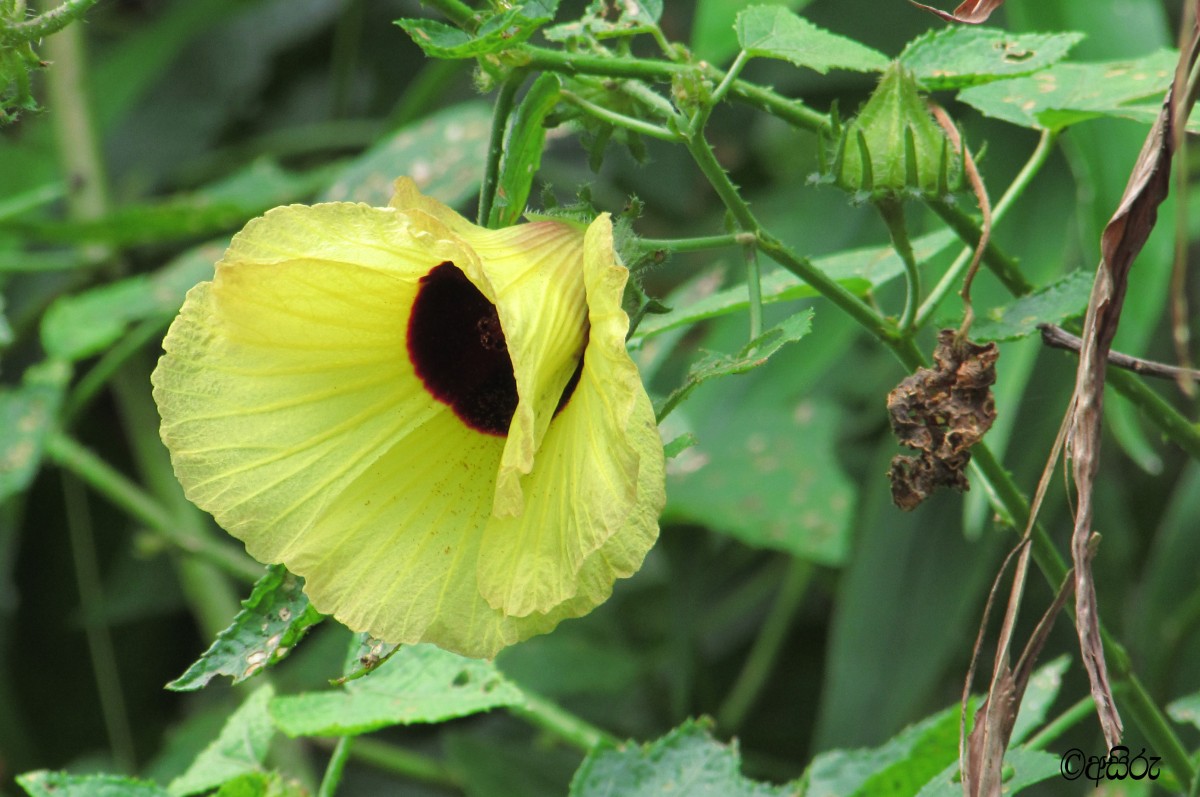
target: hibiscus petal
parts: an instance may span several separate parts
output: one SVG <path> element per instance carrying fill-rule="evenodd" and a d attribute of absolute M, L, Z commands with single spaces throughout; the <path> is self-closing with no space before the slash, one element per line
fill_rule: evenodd
<path fill-rule="evenodd" d="M 657 536 L 657 517 L 664 503 L 662 447 L 652 408 L 624 343 L 629 321 L 620 304 L 628 271 L 617 264 L 613 253 L 611 221 L 603 215 L 589 227 L 584 245 L 586 284 L 590 331 L 581 379 L 565 408 L 553 421 L 537 454 L 537 466 L 523 482 L 526 499 L 524 514 L 519 517 L 494 517 L 484 533 L 479 576 L 480 590 L 492 606 L 518 616 L 547 611 L 575 597 L 597 603 L 606 598 L 613 579 L 632 575 Z"/>
<path fill-rule="evenodd" d="M 465 253 L 424 240 L 430 234 L 393 211 L 342 203 L 277 209 L 251 224 L 233 240 L 212 281 L 193 288 L 164 342 L 166 352 L 153 376 L 154 394 L 163 419 L 161 433 L 186 494 L 231 533 L 245 541 L 250 554 L 263 561 L 280 561 L 288 544 L 306 530 L 325 503 L 393 444 L 445 407 L 433 400 L 414 376 L 406 354 L 406 317 L 421 276 L 443 259 L 466 259 Z"/>

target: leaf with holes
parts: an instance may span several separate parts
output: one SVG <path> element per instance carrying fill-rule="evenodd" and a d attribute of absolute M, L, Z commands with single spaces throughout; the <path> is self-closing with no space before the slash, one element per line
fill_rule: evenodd
<path fill-rule="evenodd" d="M 958 89 L 1036 72 L 1060 61 L 1084 36 L 1079 33 L 1034 34 L 1017 34 L 993 28 L 954 27 L 925 33 L 907 45 L 898 60 L 917 77 L 922 86 L 930 90 Z"/>
<path fill-rule="evenodd" d="M 394 725 L 440 722 L 504 706 L 519 705 L 525 701 L 521 691 L 503 677 L 490 662 L 462 657 L 428 644 L 405 646 L 374 671 L 335 690 L 274 698 L 270 705 L 270 712 L 277 726 L 289 736 L 334 736 L 355 735 Z"/>
<path fill-rule="evenodd" d="M 167 684 L 167 688 L 176 691 L 188 691 L 202 688 L 214 677 L 220 675 L 231 676 L 235 685 L 247 679 L 284 658 L 308 631 L 323 618 L 310 604 L 303 590 L 303 579 L 293 575 L 280 565 L 272 565 L 255 585 L 249 598 L 242 603 L 242 609 L 228 628 L 219 633 L 212 646 L 179 678 Z"/>
<path fill-rule="evenodd" d="M 473 35 L 447 24 L 425 19 L 401 19 L 396 22 L 429 57 L 444 59 L 459 59 L 490 55 L 523 43 L 539 28 L 553 20 L 556 3 L 531 2 L 508 9 L 485 20 Z"/>
<path fill-rule="evenodd" d="M 1149 124 L 1157 120 L 1162 97 L 1173 77 L 1178 56 L 1174 51 L 1162 50 L 1138 59 L 1091 63 L 1061 63 L 1034 74 L 972 87 L 960 92 L 959 98 L 986 115 L 1030 128 L 1050 130 L 1060 130 L 1077 123 L 1101 117 L 1127 118 Z"/>
<path fill-rule="evenodd" d="M 607 0 L 592 0 L 579 20 L 555 26 L 544 31 L 544 36 L 550 41 L 566 41 L 583 38 L 605 39 L 630 36 L 655 30 L 663 11 L 662 0 L 638 0 L 634 2 L 612 3 Z"/>

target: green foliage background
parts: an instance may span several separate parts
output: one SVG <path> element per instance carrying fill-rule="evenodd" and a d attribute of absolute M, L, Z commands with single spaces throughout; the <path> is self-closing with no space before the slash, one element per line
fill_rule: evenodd
<path fill-rule="evenodd" d="M 470 212 L 484 172 L 494 93 L 480 97 L 473 60 L 429 60 L 393 20 L 437 15 L 410 2 L 355 0 L 105 0 L 65 31 L 73 44 L 45 42 L 33 88 L 42 108 L 0 129 L 0 672 L 0 794 L 19 794 L 14 776 L 39 769 L 111 774 L 69 794 L 193 794 L 289 794 L 294 780 L 315 791 L 334 745 L 312 738 L 381 729 L 353 744 L 338 794 L 647 794 L 664 783 L 694 783 L 688 794 L 915 794 L 956 758 L 958 699 L 989 584 L 1014 536 L 980 491 L 938 496 L 908 515 L 892 507 L 884 472 L 897 449 L 887 427 L 884 397 L 905 372 L 896 358 L 829 303 L 769 266 L 763 273 L 764 329 L 785 322 L 766 366 L 746 371 L 745 265 L 737 247 L 678 253 L 644 273 L 645 289 L 675 310 L 647 317 L 632 343 L 653 396 L 670 397 L 690 372 L 706 378 L 664 422 L 664 440 L 695 436 L 671 461 L 662 537 L 644 568 L 595 613 L 507 651 L 477 672 L 414 648 L 332 698 L 326 682 L 342 673 L 351 633 L 325 622 L 270 675 L 233 687 L 222 677 L 198 692 L 164 691 L 231 622 L 257 575 L 226 537 L 182 498 L 160 444 L 148 380 L 161 337 L 187 287 L 207 277 L 228 236 L 254 215 L 285 202 L 351 199 L 384 204 L 395 175 L 411 173 L 436 197 Z M 1071 393 L 1074 357 L 1043 349 L 1024 319 L 1077 314 L 1097 257 L 1099 233 L 1116 206 L 1144 137 L 1152 99 L 1047 122 L 1069 125 L 1043 169 L 995 231 L 995 241 L 1046 294 L 1018 307 L 996 278 L 980 276 L 975 305 L 1002 344 L 996 398 L 1000 419 L 986 441 L 1021 488 L 1031 493 Z M 1097 515 L 1104 540 L 1095 563 L 1102 615 L 1159 707 L 1200 691 L 1200 469 L 1120 394 L 1110 389 Z M 808 179 L 819 169 L 819 137 L 741 104 L 716 107 L 706 132 L 716 154 L 766 228 L 895 315 L 905 300 L 901 269 L 875 211 Z M 565 204 L 585 185 L 596 208 L 620 213 L 636 195 L 644 206 L 633 231 L 656 241 L 726 233 L 725 211 L 684 148 L 645 138 L 585 149 L 603 130 L 549 132 L 538 182 Z M 1009 0 L 989 24 L 1015 32 L 1082 32 L 1071 61 L 1134 59 L 1174 45 L 1177 4 L 1118 0 Z M 1014 766 L 1042 772 L 1069 748 L 1103 753 L 1093 714 L 1070 710 L 1088 691 L 1067 619 L 1052 634 L 1042 690 L 1032 689 L 1025 740 L 1066 711 L 1062 728 L 1013 754 Z M 1116 349 L 1171 361 L 1166 310 L 1176 209 L 1171 199 L 1134 273 Z M 940 22 L 900 0 L 790 0 L 810 22 L 893 57 Z M 1038 145 L 1037 132 L 982 115 L 964 100 L 997 85 L 938 95 L 961 125 L 995 201 Z M 825 74 L 761 57 L 741 77 L 848 118 L 873 90 L 876 74 L 833 68 Z M 734 0 L 669 1 L 659 27 L 715 65 L 727 66 L 738 51 Z M 910 203 L 908 223 L 929 287 L 962 248 L 936 214 Z M 346 702 L 387 673 L 403 689 L 434 696 L 414 713 L 361 718 Z M 1042 519 L 1063 550 L 1070 518 L 1066 493 L 1056 481 Z M 1200 744 L 1193 698 L 1175 704 L 1173 730 L 1191 752 Z M 91 456 L 117 477 L 102 496 L 75 477 Z M 1191 419 L 1198 408 L 1165 383 L 1153 389 Z M 1162 755 L 1128 717 L 1128 747 Z M 604 748 L 606 739 L 660 740 L 646 750 Z M 1029 794 L 1082 793 L 1055 776 Z M 1035 578 L 1028 601 L 1044 607 L 1051 592 Z M 577 19 L 584 4 L 563 2 L 557 21 Z M 1200 232 L 1200 215 L 1182 213 L 1189 242 Z M 957 297 L 934 316 L 958 324 Z M 644 36 L 632 52 L 661 58 Z"/>

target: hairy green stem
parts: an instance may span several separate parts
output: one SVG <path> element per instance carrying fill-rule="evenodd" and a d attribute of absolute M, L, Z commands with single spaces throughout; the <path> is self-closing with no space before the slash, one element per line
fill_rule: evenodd
<path fill-rule="evenodd" d="M 749 60 L 749 56 L 745 50 L 740 50 L 734 61 L 728 69 L 718 85 L 713 91 L 709 101 L 709 105 L 716 105 L 725 97 L 726 93 L 730 90 L 740 74 L 745 65 Z"/>
<path fill-rule="evenodd" d="M 478 203 L 477 222 L 480 226 L 486 226 L 491 213 L 499 181 L 508 119 L 512 112 L 516 93 L 526 77 L 524 70 L 517 70 L 502 84 L 495 103 L 485 170 Z"/>
<path fill-rule="evenodd" d="M 354 736 L 342 736 L 338 740 L 331 755 L 317 793 L 317 797 L 334 797 L 340 784 L 346 763 L 350 757 L 354 744 Z"/>
<path fill-rule="evenodd" d="M 568 90 L 563 90 L 560 95 L 563 100 L 579 108 L 592 116 L 615 126 L 630 130 L 650 137 L 671 142 L 677 142 L 681 140 L 681 135 L 666 128 L 615 112 L 591 102 Z"/>
<path fill-rule="evenodd" d="M 66 0 L 61 5 L 34 18 L 20 22 L 5 22 L 0 25 L 0 44 L 11 46 L 23 42 L 31 42 L 60 31 L 95 4 L 96 0 Z"/>
<path fill-rule="evenodd" d="M 567 711 L 556 704 L 526 690 L 524 703 L 508 707 L 513 714 L 567 742 L 582 751 L 588 753 L 602 744 L 616 745 L 618 741 L 615 737 Z"/>
<path fill-rule="evenodd" d="M 743 244 L 744 256 L 747 268 L 748 305 L 750 326 L 750 340 L 755 340 L 762 334 L 763 322 L 761 278 L 757 247 L 753 241 Z"/>
<path fill-rule="evenodd" d="M 904 308 L 899 323 L 899 328 L 902 334 L 910 335 L 914 332 L 917 312 L 921 294 L 921 281 L 919 269 L 909 238 L 902 201 L 894 199 L 884 199 L 874 203 L 888 228 L 893 247 L 904 265 L 906 281 L 906 296 Z"/>
<path fill-rule="evenodd" d="M 993 230 L 1006 214 L 1008 210 L 1025 191 L 1045 164 L 1053 150 L 1058 134 L 1054 131 L 1044 131 L 1033 153 L 992 210 Z M 920 307 L 917 313 L 915 324 L 917 328 L 923 327 L 930 319 L 946 296 L 953 290 L 971 261 L 974 253 L 974 246 L 967 246 L 945 273 Z"/>
<path fill-rule="evenodd" d="M 742 242 L 742 234 L 729 234 L 679 239 L 659 239 L 641 238 L 636 241 L 636 248 L 645 253 L 651 253 L 662 251 L 675 253 L 703 251 L 711 249 L 737 245 Z"/>
<path fill-rule="evenodd" d="M 717 160 L 706 140 L 699 133 L 685 139 L 685 143 L 695 162 L 743 231 L 755 235 L 759 248 L 771 258 L 806 282 L 823 296 L 836 304 L 893 351 L 910 369 L 919 365 L 921 357 L 909 341 L 901 338 L 894 326 L 860 299 L 824 273 L 809 260 L 794 253 L 764 229 Z"/>
<path fill-rule="evenodd" d="M 180 531 L 171 513 L 161 504 L 149 496 L 138 486 L 102 459 L 62 433 L 51 433 L 46 442 L 46 451 L 52 461 L 75 475 L 128 514 L 175 547 L 204 559 L 242 581 L 252 583 L 262 576 L 262 567 L 231 547 L 207 539 L 195 538 Z"/>
<path fill-rule="evenodd" d="M 696 71 L 699 67 L 669 61 L 616 56 L 592 55 L 565 52 L 529 45 L 523 45 L 512 50 L 515 61 L 531 68 L 574 75 L 586 74 L 652 81 L 669 82 L 673 77 Z M 734 81 L 729 90 L 730 95 L 762 109 L 793 125 L 815 131 L 828 129 L 832 125 L 827 116 L 808 108 L 798 101 L 785 98 L 771 90 L 739 79 Z M 709 79 L 721 81 L 726 73 L 710 66 L 701 73 Z"/>
<path fill-rule="evenodd" d="M 476 24 L 475 12 L 467 5 L 459 0 L 422 0 L 423 4 L 431 6 L 437 9 L 453 23 L 468 30 L 473 30 Z"/>
<path fill-rule="evenodd" d="M 732 688 L 717 713 L 718 723 L 725 732 L 736 732 L 759 697 L 771 674 L 792 622 L 800 608 L 814 569 L 813 564 L 798 557 L 792 557 L 773 605 Z"/>

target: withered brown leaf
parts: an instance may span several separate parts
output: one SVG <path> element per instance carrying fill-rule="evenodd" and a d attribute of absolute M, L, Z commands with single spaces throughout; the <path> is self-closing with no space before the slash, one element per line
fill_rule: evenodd
<path fill-rule="evenodd" d="M 996 412 L 990 386 L 995 382 L 995 364 L 999 353 L 995 344 L 978 345 L 957 337 L 955 330 L 940 330 L 934 354 L 935 368 L 919 368 L 889 393 L 887 403 L 893 432 L 901 444 L 918 452 L 917 456 L 898 456 L 893 459 L 889 474 L 894 502 L 903 510 L 912 510 L 942 485 L 964 491 L 969 487 L 964 471 L 970 459 L 969 449 L 982 438 L 995 420 Z"/>
<path fill-rule="evenodd" d="M 1005 0 L 966 0 L 959 5 L 953 13 L 943 11 L 922 3 L 908 0 L 915 6 L 933 14 L 949 22 L 956 22 L 968 24 L 980 24 L 987 21 L 992 12 L 1001 6 Z"/>
<path fill-rule="evenodd" d="M 1076 578 L 1076 624 L 1084 662 L 1102 728 L 1109 748 L 1118 745 L 1123 731 L 1110 686 L 1101 637 L 1094 581 L 1091 568 L 1093 519 L 1092 496 L 1099 464 L 1101 415 L 1108 354 L 1119 323 L 1131 266 L 1156 224 L 1158 207 L 1167 196 L 1175 141 L 1176 113 L 1186 119 L 1190 108 L 1179 108 L 1175 92 L 1179 79 L 1170 88 L 1133 169 L 1120 204 L 1101 235 L 1101 255 L 1086 316 L 1070 418 L 1069 449 L 1078 496 L 1071 546 Z M 1189 47 L 1181 54 L 1178 70 L 1181 75 L 1189 74 L 1200 50 L 1200 37 L 1193 26 Z"/>

